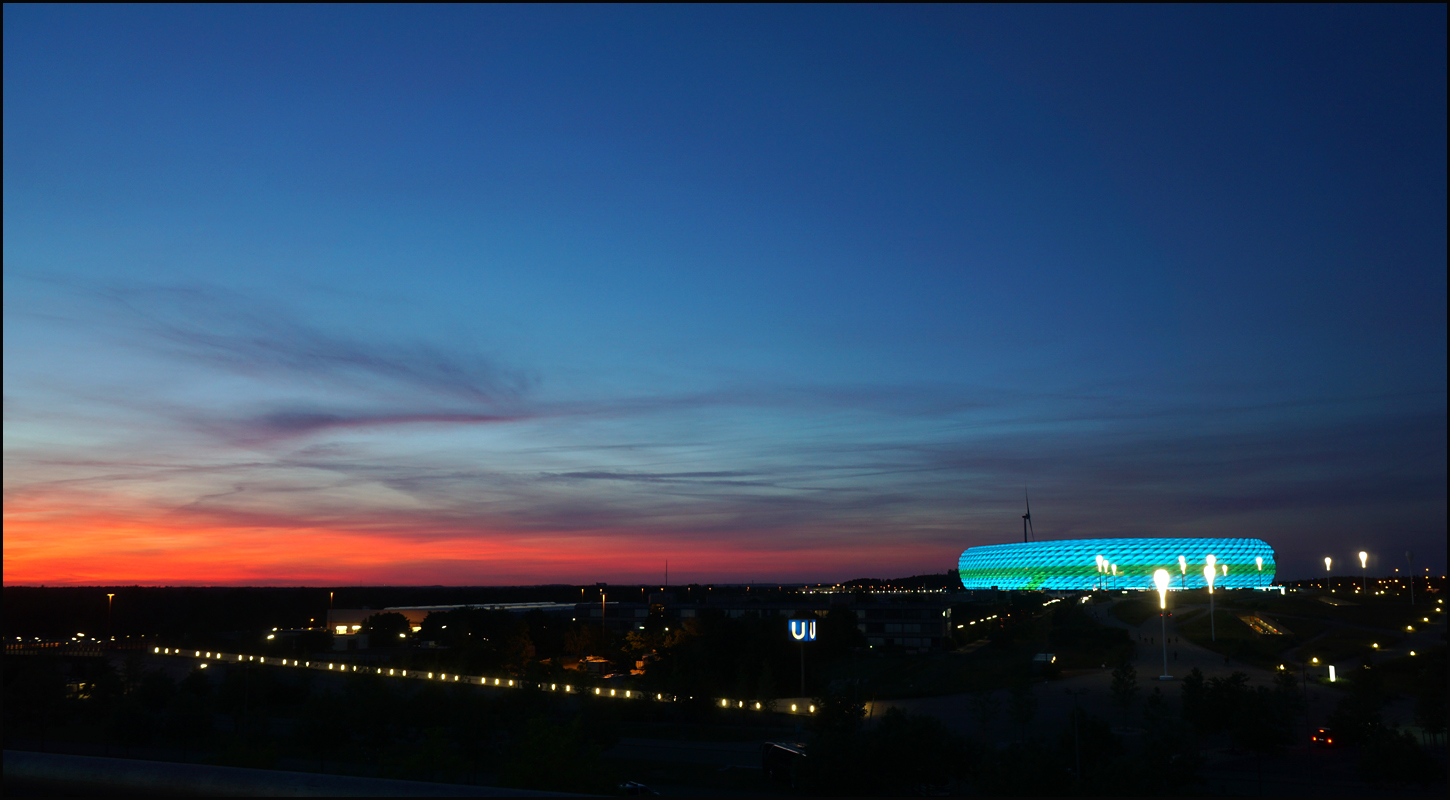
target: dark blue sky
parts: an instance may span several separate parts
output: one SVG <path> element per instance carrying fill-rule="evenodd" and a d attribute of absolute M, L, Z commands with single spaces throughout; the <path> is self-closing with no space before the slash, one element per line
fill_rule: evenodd
<path fill-rule="evenodd" d="M 1022 488 L 1031 487 L 1039 536 L 1217 535 L 1267 538 L 1290 578 L 1367 547 L 1387 572 L 1414 548 L 1418 565 L 1443 571 L 1446 554 L 1446 18 L 1445 6 L 1117 7 L 74 7 L 4 7 L 5 581 L 470 582 L 645 579 L 667 557 L 678 580 L 832 579 L 946 570 L 963 547 L 1019 537 Z"/>

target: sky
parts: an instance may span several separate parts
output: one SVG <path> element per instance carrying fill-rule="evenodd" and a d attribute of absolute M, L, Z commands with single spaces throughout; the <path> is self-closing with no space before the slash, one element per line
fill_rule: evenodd
<path fill-rule="evenodd" d="M 4 10 L 4 584 L 505 584 L 662 581 L 681 582 L 828 581 L 946 571 L 965 547 L 1019 541 L 1026 494 L 1037 538 L 1252 536 L 1271 543 L 1283 578 L 1311 577 L 1367 548 L 1373 572 L 1446 567 L 1446 6 L 584 6 L 6 6 Z"/>

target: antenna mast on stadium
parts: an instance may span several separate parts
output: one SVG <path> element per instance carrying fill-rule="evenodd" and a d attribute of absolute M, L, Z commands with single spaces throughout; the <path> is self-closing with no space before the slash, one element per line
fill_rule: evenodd
<path fill-rule="evenodd" d="M 1024 491 L 1024 498 L 1026 502 L 1026 512 L 1022 517 L 1024 525 L 1024 543 L 1028 543 L 1030 530 L 1035 541 L 1035 530 L 1032 530 L 1030 507 L 1030 499 L 1025 488 Z"/>

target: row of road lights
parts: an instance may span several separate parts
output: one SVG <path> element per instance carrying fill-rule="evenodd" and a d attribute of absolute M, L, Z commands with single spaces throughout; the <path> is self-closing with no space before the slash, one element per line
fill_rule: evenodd
<path fill-rule="evenodd" d="M 1106 578 L 1117 578 L 1119 574 L 1118 565 L 1101 555 L 1096 555 L 1095 559 L 1098 573 Z M 1221 576 L 1227 576 L 1229 571 L 1228 564 L 1217 564 L 1215 555 L 1210 554 L 1206 557 L 1205 576 L 1211 584 L 1213 576 L 1208 573 L 1216 569 L 1221 570 Z M 1178 560 L 1182 576 L 1181 589 L 1186 589 L 1186 574 L 1188 566 L 1186 557 L 1179 555 Z M 1263 557 L 1255 557 L 1256 568 L 1261 572 L 1263 568 Z"/>
<path fill-rule="evenodd" d="M 1412 551 L 1406 551 L 1405 556 L 1409 569 L 1408 575 L 1410 590 L 1410 603 L 1414 605 L 1414 584 L 1413 563 L 1414 555 Z M 1362 577 L 1362 593 L 1368 596 L 1367 587 L 1367 566 L 1368 552 L 1361 551 L 1357 554 L 1361 563 Z M 1326 556 L 1324 560 L 1327 572 L 1332 572 L 1332 557 Z"/>
<path fill-rule="evenodd" d="M 1154 585 L 1160 596 L 1160 619 L 1162 623 L 1161 637 L 1163 644 L 1163 673 L 1160 680 L 1172 680 L 1167 668 L 1166 607 L 1166 596 L 1171 580 L 1168 570 L 1160 568 L 1153 573 Z M 1216 565 L 1216 556 L 1209 554 L 1203 572 L 1209 591 L 1211 638 L 1216 642 L 1216 631 L 1213 589 L 1215 579 L 1219 574 L 1215 567 L 1221 567 L 1223 577 L 1228 575 L 1228 565 Z M 1097 561 L 1099 573 L 1106 573 L 1110 567 L 1112 575 L 1117 576 L 1117 567 L 1099 554 Z M 1367 552 L 1361 550 L 1358 554 L 1362 569 L 1363 591 L 1367 593 Z M 1181 586 L 1186 587 L 1187 562 L 1185 556 L 1179 556 L 1179 563 L 1183 582 Z M 1406 559 L 1412 566 L 1414 553 L 1406 551 Z M 1325 557 L 1326 571 L 1331 569 L 1332 557 Z M 1256 566 L 1262 571 L 1263 557 L 1256 557 Z M 1410 575 L 1411 602 L 1413 605 L 1413 574 Z"/>
<path fill-rule="evenodd" d="M 1208 587 L 1210 606 L 1211 639 L 1216 642 L 1216 623 L 1214 619 L 1214 603 L 1213 590 L 1215 579 L 1221 576 L 1226 577 L 1229 572 L 1228 564 L 1217 564 L 1215 555 L 1209 554 L 1206 558 L 1203 574 Z M 1099 554 L 1096 558 L 1098 572 L 1116 577 L 1118 573 L 1117 566 Z M 1178 560 L 1181 573 L 1181 589 L 1186 590 L 1186 574 L 1188 567 L 1186 557 L 1179 555 Z M 1154 582 L 1157 587 L 1160 574 L 1167 580 L 1172 580 L 1166 569 L 1160 569 L 1154 572 Z M 1263 568 L 1263 557 L 1255 557 L 1256 568 L 1261 572 Z M 1164 583 L 1158 588 L 1161 593 L 1166 593 L 1168 584 Z M 1159 600 L 1162 607 L 1166 611 L 1166 595 Z M 1165 664 L 1166 662 L 1166 642 L 1165 644 Z"/>
<path fill-rule="evenodd" d="M 258 656 L 194 650 L 189 657 L 182 648 L 165 648 L 158 646 L 153 648 L 153 654 L 215 660 L 219 663 L 240 663 L 246 666 L 253 663 L 289 666 L 289 660 L 273 658 L 270 663 L 265 656 Z M 524 687 L 526 682 L 519 680 L 494 678 L 491 685 L 487 676 L 469 676 L 454 674 L 451 682 L 462 682 L 489 687 Z M 291 658 L 290 666 L 319 670 L 325 666 L 328 671 L 359 673 L 359 666 L 320 661 L 316 668 L 310 662 Z M 447 674 L 416 670 L 410 677 L 407 670 L 388 669 L 385 675 L 393 677 L 434 680 L 450 682 Z M 611 689 L 596 687 L 592 690 L 593 695 L 630 699 L 648 699 L 648 692 Z M 747 701 L 721 698 L 719 703 L 722 708 L 748 709 Z M 803 705 L 808 713 L 815 714 L 818 708 L 812 703 L 791 703 L 789 712 L 799 714 Z M 587 687 L 576 688 L 566 683 L 562 691 L 567 694 L 588 693 Z M 753 701 L 753 710 L 764 711 L 774 707 L 759 701 Z M 383 668 L 363 666 L 362 672 L 384 675 Z M 676 702 L 679 698 L 673 694 L 668 701 L 662 693 L 657 693 L 655 700 L 664 702 Z M 557 682 L 546 685 L 549 691 L 559 691 Z M 198 668 L 205 669 L 209 666 L 208 661 L 200 661 Z M 542 690 L 545 683 L 532 684 Z"/>

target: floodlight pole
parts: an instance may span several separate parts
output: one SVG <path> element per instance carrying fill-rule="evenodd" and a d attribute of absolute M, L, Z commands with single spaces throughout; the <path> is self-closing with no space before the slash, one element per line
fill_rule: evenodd
<path fill-rule="evenodd" d="M 1171 574 L 1166 570 L 1160 569 L 1155 571 L 1153 579 L 1156 588 L 1160 596 L 1160 609 L 1161 633 L 1163 652 L 1163 672 L 1159 680 L 1172 680 L 1168 672 L 1168 664 L 1166 642 L 1166 594 L 1171 581 Z"/>
<path fill-rule="evenodd" d="M 1163 673 L 1160 679 L 1168 679 L 1172 677 L 1168 674 L 1166 639 L 1166 605 L 1160 612 L 1160 617 L 1162 624 L 1161 636 L 1163 647 Z"/>
<path fill-rule="evenodd" d="M 1072 713 L 1073 721 L 1074 743 L 1076 770 L 1076 777 L 1081 782 L 1081 768 L 1080 745 L 1078 731 L 1078 697 L 1086 690 L 1081 688 L 1076 690 L 1067 690 L 1074 700 L 1074 708 Z"/>
<path fill-rule="evenodd" d="M 1408 571 L 1408 575 L 1410 587 L 1410 600 L 1412 607 L 1414 604 L 1414 586 L 1413 581 L 1414 577 L 1413 568 L 1413 553 L 1409 551 L 1406 551 L 1407 564 L 1409 568 Z"/>
<path fill-rule="evenodd" d="M 1215 608 L 1213 590 L 1213 586 L 1215 575 L 1215 570 L 1212 561 L 1204 567 L 1204 575 L 1208 588 L 1210 605 L 1211 640 L 1216 643 L 1216 631 Z"/>

